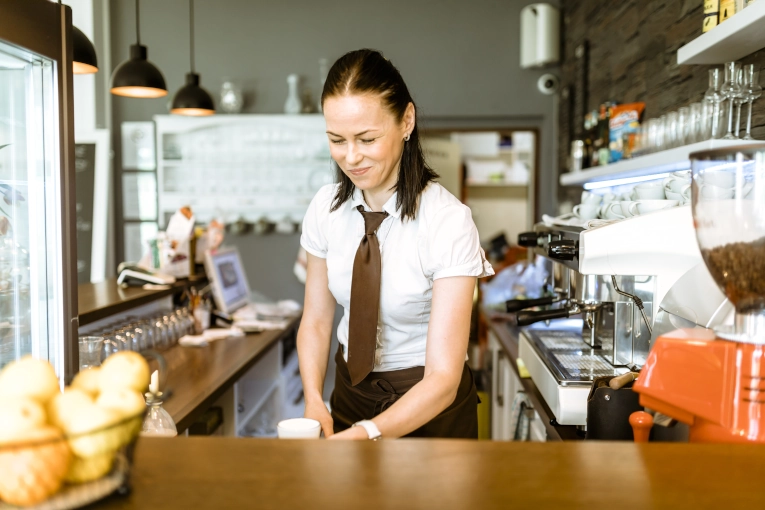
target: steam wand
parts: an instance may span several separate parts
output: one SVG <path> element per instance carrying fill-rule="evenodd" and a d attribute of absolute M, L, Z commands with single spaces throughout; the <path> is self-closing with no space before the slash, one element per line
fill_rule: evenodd
<path fill-rule="evenodd" d="M 637 296 L 623 291 L 619 289 L 614 275 L 611 275 L 612 283 L 616 292 L 619 294 L 629 298 L 633 300 L 640 311 L 642 316 L 650 335 L 652 335 L 652 329 L 648 319 L 645 312 L 643 303 L 641 299 Z M 638 330 L 636 337 L 640 337 L 640 331 Z"/>

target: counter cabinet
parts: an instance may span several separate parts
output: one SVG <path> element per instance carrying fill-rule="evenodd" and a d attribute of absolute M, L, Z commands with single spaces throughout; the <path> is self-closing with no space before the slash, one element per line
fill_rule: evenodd
<path fill-rule="evenodd" d="M 490 330 L 488 335 L 491 358 L 492 389 L 491 394 L 491 436 L 492 440 L 509 441 L 515 440 L 542 441 L 547 441 L 547 434 L 540 414 L 532 403 L 527 391 L 518 375 L 516 362 L 500 344 L 495 333 Z"/>
<path fill-rule="evenodd" d="M 487 313 L 481 310 L 482 317 L 487 325 L 487 334 L 492 376 L 492 403 L 491 407 L 492 421 L 492 438 L 496 440 L 513 440 L 518 422 L 518 405 L 522 400 L 515 401 L 517 395 L 522 392 L 526 399 L 527 420 L 522 421 L 524 425 L 523 435 L 527 435 L 529 440 L 546 441 L 584 440 L 584 434 L 574 426 L 558 424 L 553 413 L 534 383 L 529 377 L 522 377 L 517 366 L 520 330 L 507 322 L 499 319 L 494 319 Z M 516 401 L 515 410 L 512 404 Z"/>

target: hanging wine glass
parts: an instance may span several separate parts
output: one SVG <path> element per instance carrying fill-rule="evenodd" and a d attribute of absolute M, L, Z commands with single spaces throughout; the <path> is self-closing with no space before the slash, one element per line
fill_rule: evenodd
<path fill-rule="evenodd" d="M 738 97 L 734 99 L 734 103 L 736 108 L 735 133 L 735 138 L 740 140 L 739 133 L 740 129 L 741 113 L 742 108 L 743 104 L 748 103 L 748 98 L 746 92 L 746 87 L 744 81 L 743 70 L 738 72 L 738 77 L 737 82 L 739 86 L 740 90 Z"/>
<path fill-rule="evenodd" d="M 709 69 L 709 87 L 705 93 L 703 105 L 703 119 L 700 140 L 713 139 L 719 138 L 720 134 L 720 116 L 721 104 L 725 98 L 720 91 L 722 84 L 722 77 L 721 68 Z"/>
<path fill-rule="evenodd" d="M 722 138 L 730 140 L 739 139 L 733 133 L 733 111 L 737 100 L 741 97 L 742 91 L 739 81 L 739 74 L 741 70 L 741 65 L 737 62 L 730 62 L 725 64 L 725 81 L 720 91 L 727 101 L 728 115 L 728 127 L 727 134 Z"/>
<path fill-rule="evenodd" d="M 744 67 L 743 72 L 743 81 L 744 95 L 748 104 L 748 110 L 746 134 L 744 135 L 743 140 L 755 140 L 751 135 L 752 107 L 752 102 L 762 95 L 762 88 L 759 83 L 759 70 L 756 70 L 754 65 L 752 64 Z"/>

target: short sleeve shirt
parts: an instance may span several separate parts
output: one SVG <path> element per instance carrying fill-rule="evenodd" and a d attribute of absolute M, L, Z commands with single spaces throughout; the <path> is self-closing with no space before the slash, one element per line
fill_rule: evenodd
<path fill-rule="evenodd" d="M 495 274 L 480 245 L 478 233 L 469 209 L 438 183 L 430 183 L 421 194 L 415 219 L 402 221 L 400 211 L 396 209 L 396 193 L 382 207 L 389 215 L 377 230 L 381 254 L 381 288 L 379 321 L 378 326 L 382 349 L 380 364 L 375 365 L 374 371 L 389 371 L 425 365 L 426 341 L 431 309 L 433 281 L 442 278 L 460 276 L 484 277 Z M 326 259 L 330 292 L 344 311 L 337 333 L 347 361 L 351 282 L 354 258 L 364 231 L 364 219 L 356 209 L 359 204 L 369 211 L 360 190 L 356 189 L 352 197 L 336 210 L 329 212 L 338 184 L 323 186 L 311 202 L 303 222 L 301 245 L 312 255 Z"/>

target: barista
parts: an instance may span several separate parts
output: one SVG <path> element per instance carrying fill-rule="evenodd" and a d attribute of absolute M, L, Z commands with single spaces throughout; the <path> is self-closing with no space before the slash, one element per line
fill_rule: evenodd
<path fill-rule="evenodd" d="M 469 209 L 436 182 L 437 174 L 425 164 L 420 144 L 414 103 L 398 70 L 376 50 L 357 50 L 342 56 L 329 71 L 321 98 L 331 155 L 337 166 L 338 183 L 323 187 L 312 200 L 304 220 L 301 242 L 308 254 L 305 306 L 297 341 L 306 405 L 305 416 L 320 421 L 325 437 L 332 439 L 373 439 L 407 436 L 477 438 L 477 396 L 472 374 L 465 363 L 473 294 L 477 278 L 494 274 L 485 258 Z M 337 368 L 330 415 L 322 399 L 336 302 L 345 309 L 337 333 L 341 346 L 335 357 Z"/>

